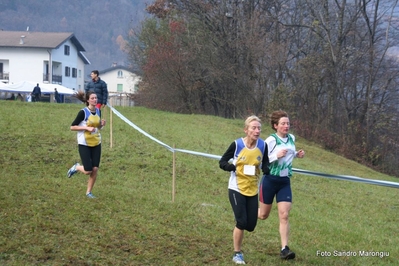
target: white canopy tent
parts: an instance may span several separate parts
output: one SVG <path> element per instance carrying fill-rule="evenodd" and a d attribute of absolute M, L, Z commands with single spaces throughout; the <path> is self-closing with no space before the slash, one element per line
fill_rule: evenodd
<path fill-rule="evenodd" d="M 0 82 L 0 92 L 22 93 L 30 93 L 32 92 L 34 87 L 36 86 L 37 82 L 22 81 L 17 83 L 11 84 L 5 84 Z M 41 89 L 42 94 L 46 93 L 53 94 L 56 87 L 59 94 L 68 95 L 72 95 L 76 93 L 74 90 L 68 88 L 61 85 L 55 84 L 39 83 L 39 86 Z"/>

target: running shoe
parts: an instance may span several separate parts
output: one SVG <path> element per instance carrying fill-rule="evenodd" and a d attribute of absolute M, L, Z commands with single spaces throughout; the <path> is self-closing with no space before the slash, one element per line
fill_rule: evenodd
<path fill-rule="evenodd" d="M 87 198 L 92 198 L 92 199 L 96 198 L 91 192 L 86 194 Z"/>
<path fill-rule="evenodd" d="M 79 163 L 76 163 L 68 170 L 67 175 L 68 178 L 71 178 L 72 176 L 73 175 L 77 172 L 76 167 L 80 165 Z"/>
<path fill-rule="evenodd" d="M 293 259 L 295 258 L 295 254 L 294 252 L 290 250 L 288 246 L 284 246 L 286 247 L 282 250 L 281 249 L 280 257 L 281 259 L 290 260 L 288 259 Z"/>
<path fill-rule="evenodd" d="M 232 260 L 234 260 L 232 261 L 236 263 L 234 264 L 246 264 L 244 260 L 244 257 L 242 252 L 238 252 L 240 253 L 237 253 L 234 255 Z"/>

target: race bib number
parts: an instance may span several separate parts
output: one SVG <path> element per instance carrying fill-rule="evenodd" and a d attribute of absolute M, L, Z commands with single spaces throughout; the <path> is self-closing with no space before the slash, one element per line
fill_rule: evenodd
<path fill-rule="evenodd" d="M 284 177 L 288 176 L 288 168 L 281 170 L 280 173 L 280 177 Z"/>
<path fill-rule="evenodd" d="M 251 165 L 244 165 L 244 173 L 245 175 L 249 175 L 251 176 L 255 175 L 255 166 Z"/>

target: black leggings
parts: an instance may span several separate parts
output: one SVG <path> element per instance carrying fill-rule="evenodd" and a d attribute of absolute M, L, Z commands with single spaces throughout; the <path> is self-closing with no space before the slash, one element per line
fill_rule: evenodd
<path fill-rule="evenodd" d="M 101 155 L 101 144 L 98 145 L 93 147 L 91 147 L 83 145 L 78 145 L 79 147 L 79 152 L 83 166 L 84 166 L 84 170 L 87 171 L 91 172 L 93 169 L 93 167 L 99 167 L 100 163 Z"/>
<path fill-rule="evenodd" d="M 233 210 L 236 222 L 236 227 L 241 230 L 246 230 L 252 232 L 255 228 L 257 223 L 258 215 L 258 195 L 252 196 L 245 196 L 238 192 L 230 189 L 228 190 L 229 198 L 230 202 Z"/>

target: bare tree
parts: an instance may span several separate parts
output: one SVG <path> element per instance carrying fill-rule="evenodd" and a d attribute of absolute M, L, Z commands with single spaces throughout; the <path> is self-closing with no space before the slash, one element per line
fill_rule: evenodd
<path fill-rule="evenodd" d="M 398 113 L 398 68 L 397 63 L 389 53 L 392 47 L 398 46 L 398 25 L 394 23 L 397 1 L 379 0 L 272 0 L 157 0 L 147 9 L 156 19 L 148 19 L 134 41 L 130 41 L 130 53 L 142 68 L 145 87 L 139 94 L 146 106 L 187 113 L 205 113 L 231 118 L 242 117 L 249 114 L 265 115 L 274 109 L 284 109 L 291 113 L 298 133 L 350 158 L 367 163 L 381 166 L 386 158 L 397 158 L 390 149 L 397 138 L 383 129 L 390 126 L 398 127 L 396 117 Z M 389 150 L 390 156 L 384 156 Z"/>

